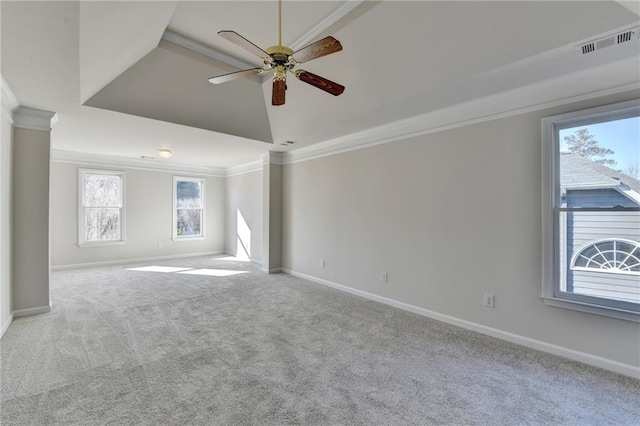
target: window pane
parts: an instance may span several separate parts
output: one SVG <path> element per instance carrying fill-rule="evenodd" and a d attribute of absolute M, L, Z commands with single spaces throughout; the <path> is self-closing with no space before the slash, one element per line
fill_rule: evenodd
<path fill-rule="evenodd" d="M 119 208 L 85 208 L 85 241 L 117 241 L 121 239 L 121 235 L 120 228 L 121 224 Z"/>
<path fill-rule="evenodd" d="M 201 208 L 201 182 L 183 181 L 177 181 L 177 208 Z"/>
<path fill-rule="evenodd" d="M 640 117 L 634 117 L 559 130 L 560 167 L 562 207 L 638 207 L 640 200 L 635 198 L 635 194 L 640 193 L 640 130 Z"/>
<path fill-rule="evenodd" d="M 86 173 L 84 176 L 84 205 L 88 207 L 121 207 L 122 203 L 121 188 L 121 180 L 120 176 L 116 175 L 90 174 Z"/>
<path fill-rule="evenodd" d="M 202 211 L 199 209 L 177 209 L 177 219 L 176 228 L 178 236 L 197 236 L 202 235 L 201 230 L 201 215 Z"/>
<path fill-rule="evenodd" d="M 565 293 L 634 303 L 640 305 L 640 276 L 637 261 L 637 248 L 640 243 L 640 212 L 610 212 L 561 212 L 560 217 L 560 265 L 561 283 L 560 290 Z"/>

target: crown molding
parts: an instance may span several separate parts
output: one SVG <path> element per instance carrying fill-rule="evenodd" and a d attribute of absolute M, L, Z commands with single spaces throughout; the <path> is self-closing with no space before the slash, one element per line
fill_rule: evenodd
<path fill-rule="evenodd" d="M 19 105 L 18 101 L 16 97 L 2 76 L 0 74 L 1 98 L 1 108 L 2 114 L 12 125 L 14 121 L 13 118 L 13 112 Z"/>
<path fill-rule="evenodd" d="M 236 176 L 248 173 L 255 172 L 263 170 L 263 159 L 254 161 L 235 166 L 229 167 L 225 170 L 225 176 L 228 177 Z"/>
<path fill-rule="evenodd" d="M 269 151 L 264 154 L 263 160 L 263 164 L 266 165 L 272 164 L 279 165 L 283 165 L 284 163 L 284 157 L 282 152 L 273 151 Z"/>
<path fill-rule="evenodd" d="M 637 58 L 633 57 L 598 67 L 533 84 L 440 109 L 406 119 L 400 120 L 284 153 L 283 164 L 290 164 L 363 148 L 402 140 L 413 137 L 498 119 L 628 91 L 640 89 L 640 82 L 635 71 L 638 67 Z M 584 93 L 587 86 L 591 91 Z"/>
<path fill-rule="evenodd" d="M 59 150 L 51 150 L 51 160 L 54 162 L 79 164 L 102 167 L 120 167 L 138 170 L 154 171 L 176 173 L 190 173 L 204 176 L 221 177 L 225 176 L 225 169 L 220 168 L 192 165 L 169 162 L 165 160 L 149 160 L 87 153 Z"/>
<path fill-rule="evenodd" d="M 55 116 L 55 112 L 42 110 L 21 106 L 19 106 L 13 114 L 14 123 L 13 124 L 15 128 L 17 128 L 50 132 L 51 130 L 52 121 Z"/>
<path fill-rule="evenodd" d="M 243 61 L 232 56 L 219 51 L 211 47 L 192 39 L 169 30 L 165 30 L 162 36 L 162 39 L 197 53 L 240 69 L 257 68 L 256 64 Z"/>
<path fill-rule="evenodd" d="M 343 4 L 322 20 L 306 33 L 296 40 L 289 46 L 294 52 L 306 46 L 331 26 L 339 21 L 356 8 L 367 0 L 349 0 Z"/>

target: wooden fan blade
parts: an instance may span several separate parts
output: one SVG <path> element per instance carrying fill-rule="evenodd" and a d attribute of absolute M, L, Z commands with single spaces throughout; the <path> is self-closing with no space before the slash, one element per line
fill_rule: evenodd
<path fill-rule="evenodd" d="M 274 79 L 273 81 L 272 98 L 272 105 L 275 106 L 284 105 L 285 101 L 286 81 L 282 80 L 278 80 Z"/>
<path fill-rule="evenodd" d="M 246 50 L 261 58 L 269 57 L 269 54 L 262 49 L 245 38 L 234 31 L 229 31 L 223 30 L 218 32 L 218 35 Z"/>
<path fill-rule="evenodd" d="M 316 87 L 329 93 L 335 96 L 342 94 L 346 87 L 319 76 L 303 70 L 301 70 L 296 73 L 297 78 L 302 81 Z"/>
<path fill-rule="evenodd" d="M 213 84 L 219 84 L 234 80 L 240 78 L 252 75 L 260 74 L 264 70 L 260 68 L 253 68 L 255 69 L 250 69 L 234 72 L 213 77 L 209 78 L 208 81 Z"/>
<path fill-rule="evenodd" d="M 318 41 L 299 50 L 293 54 L 294 57 L 300 64 L 326 55 L 337 52 L 342 50 L 342 45 L 336 38 L 329 36 L 323 39 Z"/>

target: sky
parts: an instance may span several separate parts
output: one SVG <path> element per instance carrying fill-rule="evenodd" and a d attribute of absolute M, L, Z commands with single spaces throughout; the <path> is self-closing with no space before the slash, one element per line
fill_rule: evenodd
<path fill-rule="evenodd" d="M 617 170 L 625 168 L 630 163 L 640 165 L 640 117 L 626 118 L 628 119 L 617 120 L 560 130 L 560 148 L 561 152 L 568 151 L 564 142 L 564 136 L 574 133 L 576 129 L 588 128 L 590 134 L 594 135 L 594 139 L 599 142 L 599 146 L 613 150 L 615 154 L 604 157 L 614 159 L 618 165 L 609 167 Z"/>

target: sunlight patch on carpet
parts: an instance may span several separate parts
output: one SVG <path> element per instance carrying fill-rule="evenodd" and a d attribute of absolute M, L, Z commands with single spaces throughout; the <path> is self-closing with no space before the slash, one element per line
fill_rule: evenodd
<path fill-rule="evenodd" d="M 238 257 L 232 256 L 226 256 L 224 257 L 216 257 L 215 260 L 233 261 L 237 261 L 246 262 L 250 260 L 251 259 Z"/>
<path fill-rule="evenodd" d="M 175 267 L 165 266 L 145 266 L 147 267 L 129 268 L 126 269 L 130 271 L 151 272 L 170 273 L 177 272 L 186 271 L 194 268 Z"/>
<path fill-rule="evenodd" d="M 201 275 L 208 276 L 212 276 L 223 277 L 241 274 L 250 273 L 247 271 L 228 270 L 218 269 L 194 269 L 196 270 L 191 270 L 180 272 L 178 273 L 182 274 Z"/>

